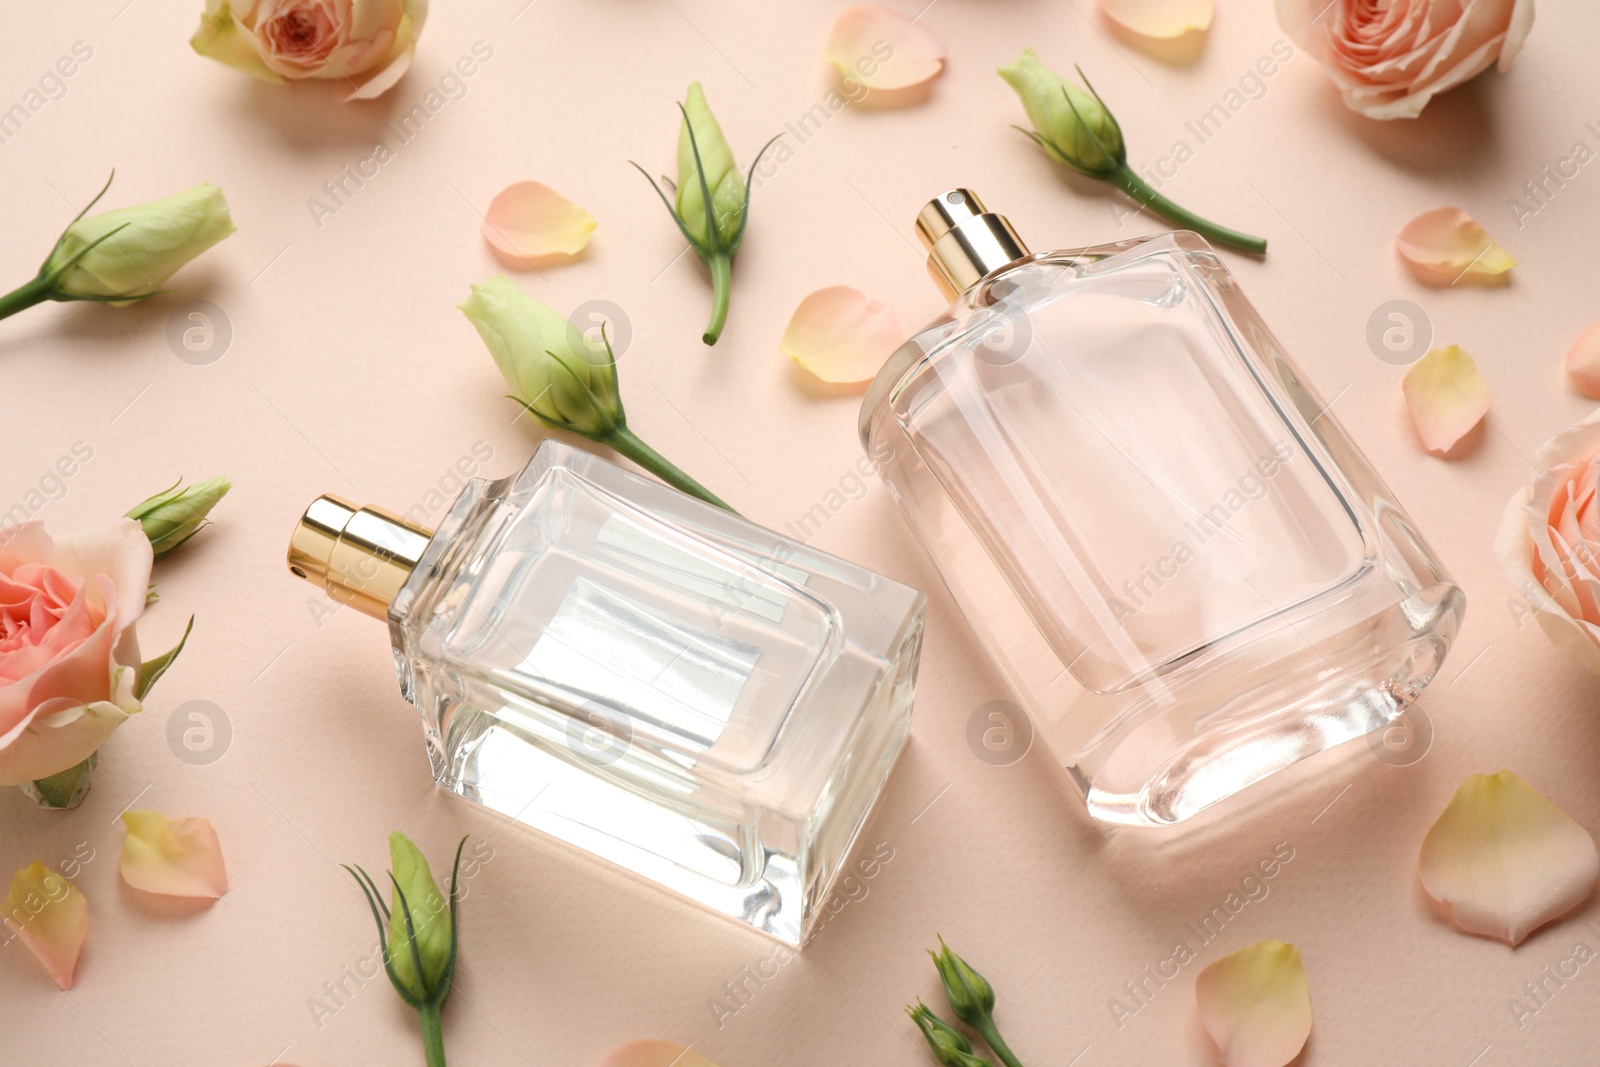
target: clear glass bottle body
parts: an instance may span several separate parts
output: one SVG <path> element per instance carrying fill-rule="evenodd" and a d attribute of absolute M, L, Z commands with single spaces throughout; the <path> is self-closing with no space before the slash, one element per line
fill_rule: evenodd
<path fill-rule="evenodd" d="M 906 738 L 922 627 L 922 594 L 558 442 L 546 441 L 519 476 L 468 484 L 390 608 L 389 620 L 402 692 L 421 709 L 435 777 L 441 785 L 790 943 L 801 943 Z"/>
<path fill-rule="evenodd" d="M 1055 758 L 1100 820 L 1146 826 L 1176 823 L 1287 765 L 1380 727 L 1399 714 L 1435 674 L 1459 626 L 1464 599 L 1393 496 L 1253 310 L 1204 239 L 1182 232 L 1090 249 L 1039 255 L 989 275 L 958 298 L 949 313 L 898 351 L 870 389 L 862 410 L 862 442 L 876 454 L 891 453 L 884 475 L 964 612 L 1022 700 Z"/>

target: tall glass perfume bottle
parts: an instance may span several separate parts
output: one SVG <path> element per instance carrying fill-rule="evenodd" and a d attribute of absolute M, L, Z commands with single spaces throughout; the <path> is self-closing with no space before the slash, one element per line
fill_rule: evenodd
<path fill-rule="evenodd" d="M 1400 713 L 1435 675 L 1461 622 L 1464 598 L 1375 471 L 1255 312 L 1206 240 L 1185 231 L 1071 251 L 1030 254 L 1005 218 L 987 212 L 970 190 L 951 190 L 926 206 L 917 221 L 933 274 L 956 299 L 947 313 L 896 352 L 873 382 L 861 410 L 860 433 L 869 453 L 890 455 L 885 478 L 961 607 L 1094 816 L 1116 824 L 1173 824 L 1303 758 L 1381 727 Z"/>
<path fill-rule="evenodd" d="M 522 473 L 497 481 L 471 480 L 433 535 L 389 513 L 324 495 L 310 506 L 291 539 L 289 569 L 326 589 L 330 597 L 388 621 L 402 694 L 420 709 L 434 776 L 440 785 L 792 944 L 803 943 L 907 736 L 923 619 L 924 595 L 557 441 L 545 441 Z"/>

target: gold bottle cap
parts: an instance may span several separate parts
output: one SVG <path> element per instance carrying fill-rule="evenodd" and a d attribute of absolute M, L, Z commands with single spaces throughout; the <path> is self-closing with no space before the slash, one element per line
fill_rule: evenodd
<path fill-rule="evenodd" d="M 358 507 L 336 496 L 323 494 L 308 507 L 292 535 L 288 555 L 289 571 L 323 588 L 329 597 L 379 619 L 386 618 L 389 605 L 413 572 L 433 534 L 381 508 Z"/>
<path fill-rule="evenodd" d="M 923 207 L 916 220 L 917 234 L 929 250 L 928 267 L 936 281 L 952 296 L 963 292 L 985 276 L 1031 254 L 1005 217 L 986 211 L 980 199 L 968 189 L 955 189 L 943 193 Z"/>

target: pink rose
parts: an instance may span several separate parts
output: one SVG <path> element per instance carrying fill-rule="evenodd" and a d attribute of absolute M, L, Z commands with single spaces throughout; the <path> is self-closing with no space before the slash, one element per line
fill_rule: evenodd
<path fill-rule="evenodd" d="M 1374 119 L 1415 118 L 1433 96 L 1476 76 L 1498 59 L 1501 72 L 1506 70 L 1527 36 L 1534 17 L 1533 0 L 1276 0 L 1278 22 L 1294 41 L 1320 61 L 1341 90 L 1347 106 Z"/>
<path fill-rule="evenodd" d="M 138 522 L 122 517 L 108 525 L 54 542 L 37 521 L 0 532 L 0 728 L 0 785 L 18 785 L 62 772 L 89 757 L 140 704 L 133 692 L 140 660 L 134 625 L 144 610 L 154 552 Z"/>
<path fill-rule="evenodd" d="M 1528 602 L 1541 627 L 1552 641 L 1578 658 L 1588 668 L 1600 674 L 1600 498 L 1600 413 L 1600 409 L 1583 421 L 1563 431 L 1540 449 L 1534 460 L 1538 475 L 1534 484 L 1518 492 L 1508 504 L 1495 545 L 1502 568 Z"/>
<path fill-rule="evenodd" d="M 208 0 L 200 28 L 189 42 L 195 51 L 263 79 L 276 82 L 310 78 L 343 80 L 351 90 L 345 99 L 373 99 L 394 85 L 409 67 L 427 12 L 427 0 Z"/>

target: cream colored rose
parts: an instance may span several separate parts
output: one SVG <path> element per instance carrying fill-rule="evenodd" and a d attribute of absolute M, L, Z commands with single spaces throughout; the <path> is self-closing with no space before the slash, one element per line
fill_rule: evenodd
<path fill-rule="evenodd" d="M 1599 410 L 1546 443 L 1535 456 L 1536 480 L 1511 498 L 1494 545 L 1503 570 L 1532 607 L 1536 619 L 1549 638 L 1595 672 L 1600 674 L 1600 499 L 1600 414 Z"/>
<path fill-rule="evenodd" d="M 1524 42 L 1534 19 L 1533 0 L 1275 0 L 1279 23 L 1292 39 L 1325 66 L 1350 108 L 1376 119 L 1415 118 L 1432 97 L 1477 75 L 1496 62 L 1504 72 Z"/>
<path fill-rule="evenodd" d="M 140 660 L 134 627 L 145 606 L 153 556 L 150 543 L 137 521 L 124 518 L 78 535 L 53 541 L 38 522 L 0 530 L 0 785 L 18 785 L 57 774 L 85 760 L 131 714 L 141 710 L 134 692 Z"/>
<path fill-rule="evenodd" d="M 427 12 L 427 0 L 208 0 L 200 27 L 190 42 L 198 52 L 263 79 L 276 82 L 310 78 L 343 80 L 349 90 L 346 100 L 375 98 L 393 86 L 409 67 Z"/>

